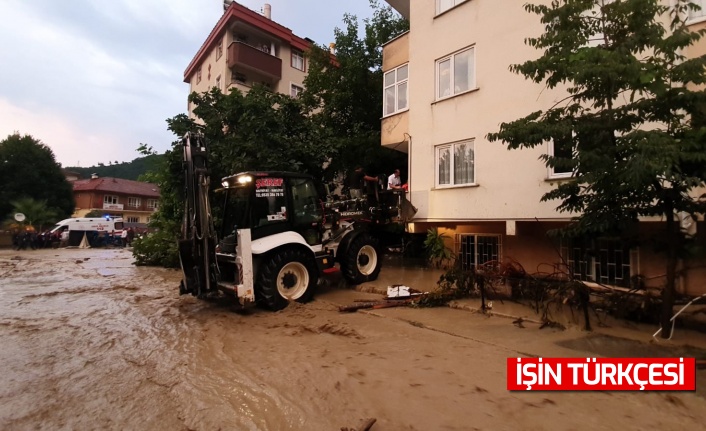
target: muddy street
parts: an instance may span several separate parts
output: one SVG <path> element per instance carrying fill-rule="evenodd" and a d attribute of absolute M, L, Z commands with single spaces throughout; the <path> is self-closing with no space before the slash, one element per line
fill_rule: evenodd
<path fill-rule="evenodd" d="M 697 393 L 527 393 L 506 391 L 505 358 L 525 355 L 585 357 L 589 352 L 566 347 L 569 341 L 585 338 L 585 332 L 513 327 L 506 318 L 491 318 L 459 310 L 400 308 L 341 314 L 337 306 L 374 295 L 328 285 L 309 305 L 294 304 L 279 313 L 258 310 L 236 311 L 227 300 L 205 301 L 178 295 L 179 271 L 133 266 L 129 250 L 64 249 L 27 251 L 0 250 L 0 360 L 5 366 L 0 378 L 0 430 L 97 430 L 336 430 L 372 416 L 378 420 L 371 430 L 436 430 L 699 429 L 706 420 L 706 401 L 697 388 Z M 381 283 L 392 274 L 396 278 L 413 276 L 398 268 L 384 268 Z"/>

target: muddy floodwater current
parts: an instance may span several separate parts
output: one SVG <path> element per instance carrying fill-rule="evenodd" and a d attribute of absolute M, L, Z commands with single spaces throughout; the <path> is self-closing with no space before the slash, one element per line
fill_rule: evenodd
<path fill-rule="evenodd" d="M 696 430 L 706 424 L 706 402 L 700 391 L 683 393 L 527 393 L 506 391 L 505 358 L 523 356 L 590 356 L 575 345 L 588 335 L 577 330 L 562 331 L 512 325 L 511 320 L 444 308 L 432 309 L 399 308 L 340 314 L 337 306 L 380 296 L 327 283 L 310 304 L 294 304 L 277 313 L 257 309 L 239 310 L 227 298 L 205 301 L 178 295 L 179 271 L 134 266 L 129 250 L 62 249 L 27 251 L 0 250 L 0 393 L 0 430 L 335 430 L 356 425 L 362 418 L 377 418 L 372 430 L 504 430 L 625 429 Z M 377 288 L 396 281 L 423 290 L 439 276 L 432 271 L 385 267 Z"/>

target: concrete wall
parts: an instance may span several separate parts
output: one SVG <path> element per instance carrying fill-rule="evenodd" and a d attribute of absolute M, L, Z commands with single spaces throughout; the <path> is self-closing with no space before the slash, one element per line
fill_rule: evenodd
<path fill-rule="evenodd" d="M 525 12 L 521 3 L 511 0 L 474 0 L 466 2 L 443 14 L 435 17 L 435 2 L 411 2 L 411 30 L 408 37 L 410 73 L 409 90 L 410 108 L 409 112 L 410 160 L 413 177 L 411 183 L 412 200 L 419 210 L 417 218 L 437 221 L 452 220 L 515 219 L 531 217 L 567 219 L 554 210 L 556 203 L 539 203 L 541 196 L 553 187 L 553 182 L 547 181 L 548 171 L 538 158 L 547 148 L 508 152 L 504 145 L 487 141 L 486 134 L 497 131 L 502 121 L 510 121 L 557 102 L 565 94 L 560 90 L 549 91 L 542 86 L 533 84 L 508 70 L 509 65 L 537 57 L 540 53 L 525 45 L 523 38 L 540 34 L 543 28 L 535 16 Z M 474 138 L 476 184 L 471 186 L 435 189 L 435 145 Z M 436 60 L 468 46 L 475 49 L 476 90 L 438 101 L 435 96 Z"/>

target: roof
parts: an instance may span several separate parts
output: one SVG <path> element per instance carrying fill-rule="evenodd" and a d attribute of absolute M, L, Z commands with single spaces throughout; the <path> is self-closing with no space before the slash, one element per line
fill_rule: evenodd
<path fill-rule="evenodd" d="M 157 185 L 149 183 L 108 177 L 102 178 L 81 179 L 73 182 L 73 188 L 74 192 L 80 191 L 93 192 L 109 192 L 121 194 L 145 197 L 151 197 L 158 198 L 160 195 L 160 191 Z"/>
<path fill-rule="evenodd" d="M 189 77 L 193 75 L 205 56 L 207 56 L 211 48 L 225 31 L 232 22 L 241 21 L 253 26 L 278 38 L 298 49 L 304 51 L 310 48 L 313 42 L 309 39 L 302 38 L 293 34 L 292 30 L 234 1 L 228 8 L 216 24 L 207 38 L 189 64 L 184 73 L 184 82 L 189 83 Z"/>

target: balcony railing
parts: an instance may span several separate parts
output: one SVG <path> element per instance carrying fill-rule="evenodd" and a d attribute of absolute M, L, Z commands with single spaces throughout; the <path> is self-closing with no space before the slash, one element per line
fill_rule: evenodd
<path fill-rule="evenodd" d="M 242 42 L 232 42 L 228 48 L 228 68 L 240 67 L 253 70 L 275 79 L 281 79 L 282 73 L 282 63 L 281 59 L 261 50 Z"/>

